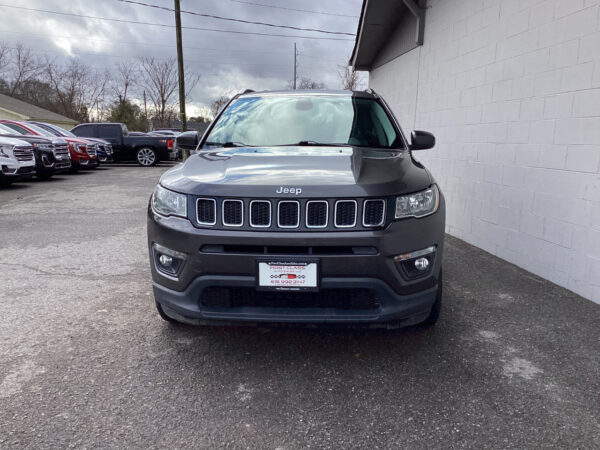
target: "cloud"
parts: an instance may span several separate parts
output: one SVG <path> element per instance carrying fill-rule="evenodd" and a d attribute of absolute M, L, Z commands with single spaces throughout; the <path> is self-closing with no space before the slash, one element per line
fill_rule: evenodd
<path fill-rule="evenodd" d="M 184 55 L 186 70 L 201 74 L 201 78 L 191 95 L 190 114 L 222 94 L 238 92 L 248 88 L 257 90 L 285 88 L 293 73 L 293 48 L 296 41 L 298 52 L 298 77 L 309 77 L 334 89 L 341 87 L 337 69 L 348 60 L 353 46 L 353 41 L 318 40 L 222 33 L 183 29 Z M 175 30 L 171 28 L 116 22 L 0 7 L 3 19 L 2 40 L 13 43 L 19 42 L 41 54 L 51 57 L 79 57 L 87 64 L 100 68 L 110 68 L 122 60 L 137 64 L 137 57 L 150 56 L 163 59 L 176 56 Z M 311 0 L 280 2 L 272 0 L 248 0 L 258 3 L 352 15 L 357 17 L 343 17 L 298 12 L 257 6 L 230 0 L 181 0 L 182 9 L 217 15 L 297 26 L 355 33 L 362 0 Z M 173 13 L 111 0 L 99 2 L 72 0 L 67 4 L 60 0 L 17 0 L 14 6 L 85 15 L 174 25 Z M 182 26 L 187 27 L 202 27 L 251 32 L 328 37 L 342 37 L 229 22 L 182 14 Z M 172 3 L 161 0 L 150 0 L 146 2 L 171 7 Z"/>

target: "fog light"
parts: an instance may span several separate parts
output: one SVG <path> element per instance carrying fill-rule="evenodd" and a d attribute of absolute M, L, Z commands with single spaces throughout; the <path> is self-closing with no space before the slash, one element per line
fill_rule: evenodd
<path fill-rule="evenodd" d="M 185 254 L 165 247 L 153 242 L 152 249 L 155 267 L 159 273 L 172 277 L 176 277 L 180 271 L 186 258 Z"/>
<path fill-rule="evenodd" d="M 427 258 L 425 258 L 421 257 L 421 258 L 416 259 L 414 264 L 417 269 L 421 271 L 423 271 L 427 270 L 429 266 L 429 262 Z"/>
<path fill-rule="evenodd" d="M 164 254 L 159 256 L 159 262 L 162 266 L 167 267 L 171 266 L 173 259 L 171 256 L 165 255 Z"/>
<path fill-rule="evenodd" d="M 393 258 L 397 269 L 402 273 L 404 277 L 410 280 L 422 277 L 428 276 L 431 272 L 434 266 L 435 256 L 438 247 L 434 245 L 429 247 L 403 254 L 398 255 Z"/>

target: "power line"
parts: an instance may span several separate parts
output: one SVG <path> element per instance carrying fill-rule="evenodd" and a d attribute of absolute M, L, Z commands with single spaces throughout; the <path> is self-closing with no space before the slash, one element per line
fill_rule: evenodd
<path fill-rule="evenodd" d="M 64 39 L 68 39 L 80 41 L 102 42 L 119 44 L 136 45 L 141 45 L 157 47 L 175 48 L 175 45 L 164 44 L 148 42 L 138 42 L 120 41 L 104 39 L 89 38 L 81 36 L 65 35 L 59 35 L 40 33 L 33 33 L 21 31 L 4 30 L 0 29 L 0 32 L 15 34 L 24 34 L 28 36 L 50 37 Z M 288 55 L 290 52 L 278 52 L 258 50 L 239 50 L 220 48 L 192 47 L 184 46 L 184 49 L 194 50 L 211 51 L 238 53 L 259 53 L 279 55 Z"/>
<path fill-rule="evenodd" d="M 190 11 L 182 10 L 179 12 L 191 15 L 205 17 L 219 20 L 230 21 L 240 23 L 265 26 L 277 28 L 291 29 L 292 30 L 314 32 L 328 34 L 338 35 L 355 36 L 355 34 L 351 33 L 310 28 L 304 28 L 286 25 L 282 25 L 263 22 L 252 21 L 232 18 Z M 162 6 L 150 4 L 133 0 L 116 0 L 120 2 L 132 4 L 173 12 L 175 11 L 174 9 Z"/>
<path fill-rule="evenodd" d="M 136 21 L 121 19 L 109 18 L 72 13 L 60 12 L 48 10 L 16 6 L 12 5 L 0 4 L 0 7 L 12 8 L 22 10 L 33 11 L 59 15 L 85 18 L 123 23 L 154 26 L 166 28 L 173 28 L 176 26 L 166 24 Z M 183 29 L 214 32 L 249 35 L 268 36 L 290 38 L 321 40 L 348 41 L 354 41 L 354 39 L 316 36 L 308 36 L 281 34 L 269 33 L 247 32 L 228 30 L 212 29 L 208 28 L 184 26 Z"/>
<path fill-rule="evenodd" d="M 325 15 L 343 17 L 358 19 L 359 16 L 355 15 L 350 15 L 338 13 L 332 13 L 319 11 L 300 9 L 280 6 L 257 3 L 241 0 L 228 0 L 230 1 L 242 4 L 246 4 L 251 5 L 268 8 L 278 9 L 285 10 L 308 13 Z"/>
<path fill-rule="evenodd" d="M 187 59 L 186 62 L 195 63 L 206 65 L 248 65 L 257 66 L 280 67 L 287 67 L 287 64 L 277 64 L 255 63 L 249 63 L 236 61 L 234 62 L 205 61 Z M 136 59 L 136 57 L 128 55 L 107 54 L 95 53 L 71 52 L 72 55 L 77 56 L 91 56 L 102 57 L 123 58 Z M 53 50 L 38 50 L 32 49 L 31 51 L 35 53 L 39 53 L 43 54 L 48 53 L 54 53 L 64 55 L 64 52 Z M 167 60 L 171 58 L 163 57 L 155 57 L 155 59 L 162 60 Z M 15 50 L 17 47 L 6 47 Z"/>

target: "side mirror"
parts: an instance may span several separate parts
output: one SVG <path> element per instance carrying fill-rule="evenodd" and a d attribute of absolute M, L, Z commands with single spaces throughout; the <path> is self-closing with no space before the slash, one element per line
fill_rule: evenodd
<path fill-rule="evenodd" d="M 435 145 L 435 139 L 434 135 L 428 132 L 424 131 L 414 130 L 411 134 L 411 139 L 410 150 L 421 150 L 433 148 Z"/>
<path fill-rule="evenodd" d="M 177 147 L 194 148 L 198 145 L 199 138 L 197 131 L 188 131 L 183 133 L 182 133 L 176 137 L 176 143 Z"/>

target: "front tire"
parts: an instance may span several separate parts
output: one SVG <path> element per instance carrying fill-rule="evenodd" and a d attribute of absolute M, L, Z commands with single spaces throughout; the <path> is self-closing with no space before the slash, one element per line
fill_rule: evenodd
<path fill-rule="evenodd" d="M 136 158 L 139 164 L 144 167 L 150 167 L 155 165 L 158 161 L 158 157 L 155 150 L 149 147 L 144 147 L 137 150 L 136 154 Z"/>
<path fill-rule="evenodd" d="M 432 307 L 431 311 L 429 315 L 420 325 L 425 328 L 433 327 L 438 321 L 440 316 L 441 310 L 443 290 L 442 272 L 440 268 L 440 274 L 438 280 L 438 287 L 436 295 L 436 300 Z"/>

